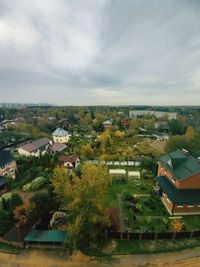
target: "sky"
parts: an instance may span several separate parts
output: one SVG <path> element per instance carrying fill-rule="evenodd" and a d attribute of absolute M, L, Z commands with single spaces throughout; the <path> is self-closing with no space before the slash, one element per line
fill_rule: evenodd
<path fill-rule="evenodd" d="M 9 102 L 50 103 L 60 105 L 194 105 L 199 105 L 200 93 L 200 0 L 73 0 L 0 0 L 0 102 Z"/>

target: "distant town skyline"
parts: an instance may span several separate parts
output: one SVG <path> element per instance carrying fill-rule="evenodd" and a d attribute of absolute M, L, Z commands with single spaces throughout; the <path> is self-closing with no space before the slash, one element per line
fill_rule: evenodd
<path fill-rule="evenodd" d="M 198 105 L 200 96 L 200 1 L 178 0 L 163 1 L 159 0 L 83 0 L 32 1 L 28 0 L 0 0 L 0 102 L 25 103 L 48 103 L 58 105 L 192 105 Z"/>

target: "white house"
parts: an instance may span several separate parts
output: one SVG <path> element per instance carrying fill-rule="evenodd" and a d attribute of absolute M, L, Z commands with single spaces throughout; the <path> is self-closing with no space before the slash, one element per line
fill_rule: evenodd
<path fill-rule="evenodd" d="M 57 128 L 52 134 L 53 139 L 54 143 L 68 143 L 69 139 L 69 135 L 68 131 L 66 131 L 62 128 Z"/>
<path fill-rule="evenodd" d="M 30 143 L 25 144 L 19 147 L 18 148 L 18 153 L 21 155 L 30 156 L 34 156 L 38 157 L 41 153 L 42 155 L 46 153 L 51 143 L 51 142 L 48 138 L 44 137 L 44 138 L 39 139 Z"/>

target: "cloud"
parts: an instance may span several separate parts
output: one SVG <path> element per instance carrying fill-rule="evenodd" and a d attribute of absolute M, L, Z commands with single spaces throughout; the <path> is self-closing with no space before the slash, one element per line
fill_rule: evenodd
<path fill-rule="evenodd" d="M 200 7 L 199 1 L 174 0 L 167 1 L 151 0 L 94 0 L 58 0 L 54 1 L 0 0 L 0 7 L 0 101 L 11 102 L 50 102 L 58 104 L 154 104 L 158 105 L 169 104 L 197 104 L 200 96 L 199 62 L 200 56 L 200 19 L 199 15 Z"/>

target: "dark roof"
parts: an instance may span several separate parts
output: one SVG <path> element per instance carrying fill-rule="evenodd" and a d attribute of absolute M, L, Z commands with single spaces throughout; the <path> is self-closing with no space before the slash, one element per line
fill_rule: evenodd
<path fill-rule="evenodd" d="M 9 150 L 1 150 L 0 153 L 0 168 L 2 168 L 6 165 L 13 161 L 11 154 Z"/>
<path fill-rule="evenodd" d="M 23 145 L 19 147 L 31 153 L 32 152 L 34 152 L 43 147 L 49 144 L 50 142 L 50 140 L 48 138 L 44 137 L 45 138 L 41 138 L 30 143 L 28 143 L 24 145 Z"/>
<path fill-rule="evenodd" d="M 31 230 L 26 236 L 24 240 L 24 241 L 31 242 L 40 242 L 44 243 L 51 242 L 57 242 L 62 243 L 66 240 L 68 239 L 68 235 L 66 232 L 57 230 Z"/>
<path fill-rule="evenodd" d="M 196 204 L 200 204 L 200 189 L 177 189 L 172 183 L 166 176 L 160 176 L 156 178 L 156 179 L 159 185 L 163 190 L 163 191 L 174 204 L 178 204 L 180 205 L 187 204 L 192 205 Z"/>
<path fill-rule="evenodd" d="M 2 186 L 6 184 L 6 182 L 5 177 L 1 176 L 0 177 L 0 186 Z"/>
<path fill-rule="evenodd" d="M 185 179 L 195 174 L 196 174 L 200 173 L 200 165 L 197 159 L 193 157 L 187 153 L 179 149 L 175 151 L 165 155 L 160 158 L 159 161 L 167 169 L 177 178 L 175 179 L 181 180 Z"/>
<path fill-rule="evenodd" d="M 72 164 L 76 162 L 79 158 L 77 155 L 73 154 L 74 155 L 61 155 L 59 159 L 60 162 L 70 162 Z"/>
<path fill-rule="evenodd" d="M 50 151 L 54 152 L 58 152 L 62 151 L 68 147 L 64 144 L 60 143 L 55 143 L 49 148 L 50 150 Z"/>

